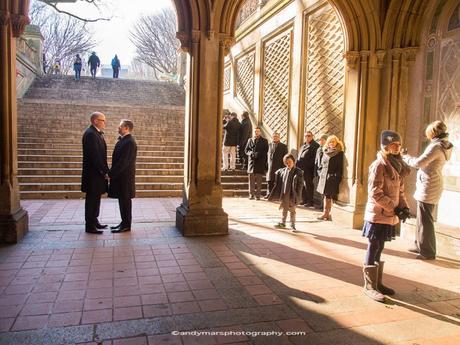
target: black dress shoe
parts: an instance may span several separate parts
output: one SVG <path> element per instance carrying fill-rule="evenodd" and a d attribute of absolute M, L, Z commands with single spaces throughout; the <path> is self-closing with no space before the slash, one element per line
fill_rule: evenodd
<path fill-rule="evenodd" d="M 108 225 L 103 225 L 98 222 L 99 223 L 96 223 L 95 227 L 98 229 L 104 229 L 108 227 Z"/>
<path fill-rule="evenodd" d="M 111 230 L 112 233 L 116 233 L 127 232 L 131 231 L 131 228 L 129 227 L 122 227 L 120 228 Z"/>
<path fill-rule="evenodd" d="M 103 234 L 103 232 L 104 231 L 98 230 L 95 228 L 88 228 L 84 231 L 87 233 L 98 234 Z"/>
<path fill-rule="evenodd" d="M 122 225 L 122 223 L 119 224 L 115 226 L 110 226 L 110 229 L 115 230 L 115 229 L 119 229 Z"/>

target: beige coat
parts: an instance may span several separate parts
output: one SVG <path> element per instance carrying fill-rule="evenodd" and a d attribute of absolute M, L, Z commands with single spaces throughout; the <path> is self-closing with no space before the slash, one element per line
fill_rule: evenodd
<path fill-rule="evenodd" d="M 448 140 L 433 140 L 427 147 L 422 155 L 418 157 L 412 157 L 408 155 L 403 156 L 404 161 L 410 166 L 418 169 L 416 184 L 416 190 L 414 196 L 415 199 L 422 202 L 435 205 L 439 202 L 443 189 L 443 181 L 442 170 L 445 164 L 450 158 L 453 146 Z"/>
<path fill-rule="evenodd" d="M 379 151 L 376 159 L 369 168 L 368 185 L 368 199 L 365 210 L 364 220 L 374 223 L 395 225 L 399 222 L 399 218 L 395 214 L 394 208 L 399 207 L 403 208 L 407 206 L 407 201 L 404 194 L 404 178 L 400 176 L 390 163 L 388 159 Z"/>

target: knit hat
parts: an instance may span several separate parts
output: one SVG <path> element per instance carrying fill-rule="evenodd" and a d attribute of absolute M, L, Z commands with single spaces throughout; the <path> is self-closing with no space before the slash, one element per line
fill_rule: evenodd
<path fill-rule="evenodd" d="M 386 146 L 387 146 L 394 142 L 401 142 L 401 138 L 399 134 L 399 133 L 396 132 L 391 130 L 385 130 L 381 132 L 381 145 L 385 147 Z"/>

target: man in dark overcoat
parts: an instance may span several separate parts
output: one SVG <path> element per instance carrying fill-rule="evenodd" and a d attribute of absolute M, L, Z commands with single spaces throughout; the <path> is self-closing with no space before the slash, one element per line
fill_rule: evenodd
<path fill-rule="evenodd" d="M 303 170 L 304 174 L 304 183 L 303 200 L 303 204 L 308 207 L 313 206 L 314 184 L 313 182 L 315 170 L 315 161 L 317 150 L 319 147 L 319 145 L 314 139 L 313 133 L 310 131 L 305 131 L 305 141 L 299 150 L 299 155 L 297 161 L 297 167 Z"/>
<path fill-rule="evenodd" d="M 222 154 L 223 152 L 223 170 L 236 170 L 236 149 L 238 144 L 238 140 L 240 127 L 240 123 L 237 118 L 237 113 L 231 113 L 230 117 L 225 123 L 223 127 L 225 132 L 224 134 L 223 147 Z M 230 159 L 230 168 L 229 165 L 229 157 Z"/>
<path fill-rule="evenodd" d="M 132 121 L 124 119 L 120 123 L 118 130 L 120 137 L 114 149 L 112 157 L 112 166 L 108 173 L 110 180 L 108 197 L 118 199 L 121 218 L 121 221 L 119 225 L 111 227 L 113 233 L 131 231 L 132 219 L 132 200 L 135 196 L 135 175 L 136 167 L 137 145 L 135 140 L 131 133 L 134 127 Z"/>
<path fill-rule="evenodd" d="M 242 170 L 246 170 L 248 163 L 248 158 L 245 152 L 245 149 L 248 141 L 251 137 L 253 131 L 252 126 L 251 120 L 249 118 L 249 113 L 246 111 L 241 114 L 242 119 L 239 134 L 239 157 L 241 161 L 242 166 Z"/>
<path fill-rule="evenodd" d="M 102 229 L 107 227 L 107 225 L 101 225 L 98 220 L 100 209 L 101 195 L 107 192 L 108 186 L 107 146 L 102 131 L 105 127 L 105 115 L 100 112 L 93 112 L 90 117 L 91 125 L 85 131 L 82 138 L 83 154 L 83 165 L 82 172 L 81 191 L 86 193 L 85 198 L 85 230 L 89 233 L 101 234 L 103 232 L 97 229 Z"/>
<path fill-rule="evenodd" d="M 262 187 L 262 181 L 263 175 L 267 169 L 267 163 L 268 141 L 261 136 L 261 131 L 258 126 L 254 131 L 254 137 L 250 138 L 247 143 L 245 150 L 245 152 L 248 157 L 248 169 L 247 171 L 249 175 L 249 199 L 255 199 L 260 200 L 261 191 Z"/>
<path fill-rule="evenodd" d="M 288 149 L 286 144 L 280 142 L 280 135 L 277 131 L 272 135 L 273 141 L 269 145 L 268 153 L 267 157 L 268 161 L 268 169 L 266 177 L 267 182 L 268 186 L 266 197 L 267 199 L 274 186 L 275 182 L 275 172 L 279 169 L 283 168 L 284 166 L 283 160 L 284 156 L 288 153 Z"/>

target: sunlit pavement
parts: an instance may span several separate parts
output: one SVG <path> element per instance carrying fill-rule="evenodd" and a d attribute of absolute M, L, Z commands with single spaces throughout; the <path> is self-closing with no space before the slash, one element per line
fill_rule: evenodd
<path fill-rule="evenodd" d="M 382 256 L 386 262 L 384 282 L 398 292 L 384 304 L 374 302 L 362 294 L 362 263 L 366 242 L 359 232 L 332 222 L 317 222 L 315 211 L 298 208 L 297 233 L 272 228 L 281 215 L 276 204 L 239 198 L 224 199 L 225 211 L 229 214 L 230 232 L 229 236 L 185 238 L 174 228 L 175 208 L 181 201 L 177 198 L 134 199 L 133 215 L 135 223 L 131 233 L 94 235 L 85 233 L 83 223 L 83 200 L 46 200 L 24 201 L 23 206 L 29 211 L 31 230 L 19 245 L 0 248 L 0 344 L 192 344 L 457 344 L 460 336 L 460 259 L 439 257 L 437 261 L 420 261 L 405 250 L 410 243 L 400 238 L 388 244 Z M 117 224 L 119 220 L 117 201 L 108 199 L 102 201 L 101 223 Z M 301 332 L 295 336 L 288 332 Z"/>

